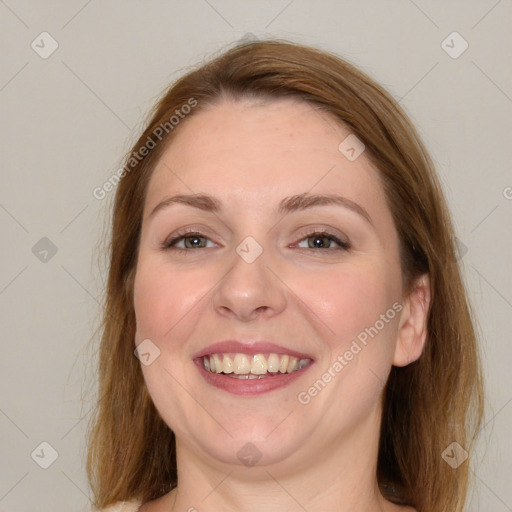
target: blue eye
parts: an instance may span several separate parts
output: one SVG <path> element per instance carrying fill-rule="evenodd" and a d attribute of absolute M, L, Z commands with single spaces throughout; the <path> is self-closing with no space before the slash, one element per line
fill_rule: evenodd
<path fill-rule="evenodd" d="M 340 240 L 339 238 L 331 234 L 324 232 L 320 232 L 316 233 L 313 233 L 302 239 L 297 245 L 297 247 L 304 248 L 319 250 L 333 249 L 336 250 L 342 249 L 347 250 L 350 248 L 350 244 L 348 242 Z"/>
<path fill-rule="evenodd" d="M 208 248 L 216 246 L 209 239 L 205 237 L 200 233 L 185 233 L 177 236 L 169 240 L 164 243 L 163 248 L 169 249 L 174 248 L 180 250 L 197 249 Z"/>
<path fill-rule="evenodd" d="M 332 234 L 325 232 L 314 232 L 301 239 L 295 246 L 302 249 L 312 249 L 316 251 L 322 250 L 327 251 L 347 250 L 351 247 L 349 241 L 344 241 Z M 180 233 L 162 244 L 162 249 L 169 249 L 180 251 L 187 251 L 193 249 L 204 249 L 217 247 L 217 245 L 208 238 L 197 232 Z"/>

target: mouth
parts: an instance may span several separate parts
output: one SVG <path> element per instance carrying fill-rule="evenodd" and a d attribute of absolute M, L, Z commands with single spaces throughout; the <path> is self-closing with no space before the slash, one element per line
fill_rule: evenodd
<path fill-rule="evenodd" d="M 242 379 L 259 379 L 292 373 L 301 370 L 311 363 L 311 359 L 307 358 L 300 359 L 296 357 L 286 354 L 279 354 L 273 353 L 248 355 L 244 353 L 237 353 L 221 354 L 216 353 L 211 355 L 206 355 L 202 358 L 204 369 L 209 372 L 215 374 L 221 374 L 231 378 Z"/>
<path fill-rule="evenodd" d="M 301 354 L 270 343 L 258 342 L 251 344 L 244 344 L 234 341 L 228 341 L 215 344 L 195 355 L 194 360 L 201 374 L 208 384 L 233 394 L 244 395 L 256 395 L 278 389 L 288 385 L 305 373 L 314 363 L 313 358 L 305 354 Z"/>

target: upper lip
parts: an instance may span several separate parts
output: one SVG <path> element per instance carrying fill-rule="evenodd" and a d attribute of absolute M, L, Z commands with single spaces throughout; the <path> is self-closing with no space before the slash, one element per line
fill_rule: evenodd
<path fill-rule="evenodd" d="M 242 342 L 235 340 L 226 340 L 224 341 L 216 342 L 202 349 L 193 356 L 193 359 L 201 358 L 208 355 L 224 353 L 241 353 L 249 355 L 272 353 L 285 355 L 285 354 L 296 357 L 299 359 L 313 359 L 311 355 L 299 352 L 274 343 L 264 341 Z"/>

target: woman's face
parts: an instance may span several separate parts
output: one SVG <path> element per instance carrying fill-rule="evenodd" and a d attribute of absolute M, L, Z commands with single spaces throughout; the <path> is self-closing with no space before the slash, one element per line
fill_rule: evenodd
<path fill-rule="evenodd" d="M 224 101 L 186 120 L 159 161 L 149 183 L 144 212 L 134 292 L 137 328 L 135 343 L 141 346 L 142 371 L 150 394 L 161 416 L 176 434 L 178 449 L 207 460 L 233 464 L 288 464 L 295 469 L 311 463 L 312 453 L 319 457 L 336 450 L 356 449 L 377 443 L 381 393 L 391 366 L 409 362 L 399 342 L 404 310 L 398 239 L 378 174 L 349 130 L 304 102 L 288 100 L 258 101 L 245 99 Z"/>

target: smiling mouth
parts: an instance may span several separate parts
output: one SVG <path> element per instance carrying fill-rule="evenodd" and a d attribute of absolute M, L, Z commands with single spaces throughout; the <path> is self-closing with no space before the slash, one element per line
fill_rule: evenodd
<path fill-rule="evenodd" d="M 301 359 L 290 355 L 273 353 L 248 355 L 243 353 L 217 353 L 213 354 L 202 356 L 203 365 L 205 370 L 211 373 L 224 375 L 228 377 L 239 379 L 260 379 L 283 374 L 290 374 L 303 369 L 313 361 L 309 358 Z"/>

